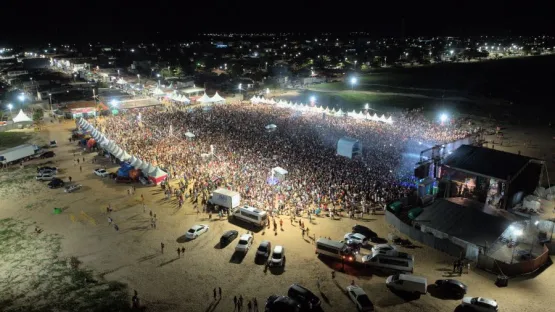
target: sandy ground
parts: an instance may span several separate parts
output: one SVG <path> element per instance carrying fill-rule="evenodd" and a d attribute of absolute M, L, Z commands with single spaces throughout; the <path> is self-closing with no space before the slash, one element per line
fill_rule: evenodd
<path fill-rule="evenodd" d="M 85 162 L 75 166 L 73 152 L 78 151 L 76 145 L 68 143 L 69 129 L 75 124 L 69 123 L 48 125 L 38 136 L 60 142 L 53 163 L 62 169 L 61 177 L 71 177 L 84 188 L 68 195 L 61 190 L 49 190 L 44 183 L 20 177 L 25 172 L 30 176 L 32 168 L 0 173 L 1 178 L 19 179 L 17 183 L 2 183 L 2 193 L 0 199 L 0 219 L 11 218 L 30 223 L 34 222 L 44 229 L 43 235 L 59 234 L 61 238 L 60 260 L 76 255 L 84 267 L 92 269 L 97 278 L 128 283 L 130 296 L 133 289 L 137 290 L 142 303 L 151 311 L 233 311 L 233 296 L 241 295 L 247 300 L 256 296 L 261 311 L 268 296 L 274 294 L 286 295 L 289 284 L 299 283 L 311 289 L 322 298 L 324 311 L 355 311 L 355 307 L 342 290 L 353 280 L 364 288 L 378 311 L 458 311 L 459 300 L 443 300 L 428 294 L 416 300 L 406 300 L 390 292 L 385 286 L 385 276 L 358 271 L 347 266 L 346 273 L 338 272 L 335 279 L 330 278 L 332 270 L 339 270 L 342 264 L 317 258 L 314 253 L 314 245 L 310 239 L 303 239 L 298 225 L 291 225 L 289 217 L 284 217 L 284 228 L 275 235 L 272 231 L 255 233 L 255 247 L 264 239 L 272 241 L 273 245 L 283 245 L 286 251 L 287 263 L 284 272 L 270 270 L 265 272 L 263 265 L 254 264 L 254 250 L 249 251 L 242 260 L 232 256 L 236 241 L 221 250 L 218 246 L 219 238 L 224 231 L 235 229 L 244 234 L 246 230 L 225 220 L 195 214 L 189 201 L 179 210 L 176 201 L 163 199 L 160 187 L 145 187 L 138 185 L 135 195 L 126 195 L 130 187 L 93 175 L 93 169 L 104 164 L 112 168 L 108 162 L 90 163 L 94 154 L 84 154 Z M 457 278 L 469 286 L 469 295 L 495 298 L 499 303 L 501 311 L 540 311 L 555 303 L 555 299 L 548 294 L 555 285 L 554 270 L 552 265 L 537 277 L 512 279 L 508 288 L 497 288 L 493 283 L 495 276 L 474 268 Z M 323 236 L 339 239 L 357 222 L 369 226 L 382 237 L 396 232 L 385 223 L 383 216 L 367 216 L 362 220 L 317 218 L 311 223 L 304 219 L 310 230 L 310 235 Z M 425 246 L 402 250 L 415 255 L 415 274 L 427 277 L 429 282 L 449 275 L 453 258 Z M 541 138 L 534 134 L 538 149 L 522 149 L 523 154 L 533 156 L 553 148 L 551 136 Z M 193 241 L 184 241 L 184 232 L 194 224 L 209 224 L 210 231 Z M 16 261 L 0 266 L 1 273 L 9 272 L 12 277 L 29 269 Z M 515 146 L 502 148 L 514 149 L 529 137 L 525 132 L 508 129 Z M 120 229 L 118 233 L 109 225 L 105 210 L 109 202 L 115 210 L 111 216 Z M 33 283 L 28 283 L 14 291 L 24 299 L 32 293 Z M 214 287 L 222 287 L 222 299 L 214 301 L 211 295 Z M 149 213 L 150 209 L 158 218 L 157 229 L 151 229 Z M 5 299 L 9 283 L 0 283 L 0 302 Z M 178 258 L 176 251 L 177 247 L 186 247 L 185 255 Z M 58 216 L 52 213 L 54 207 L 61 207 L 65 211 Z M 146 199 L 146 212 L 140 203 L 141 193 Z M 160 247 L 162 241 L 166 247 L 163 254 Z M 321 282 L 320 292 L 317 286 L 318 277 Z M 21 278 L 31 278 L 27 273 Z"/>

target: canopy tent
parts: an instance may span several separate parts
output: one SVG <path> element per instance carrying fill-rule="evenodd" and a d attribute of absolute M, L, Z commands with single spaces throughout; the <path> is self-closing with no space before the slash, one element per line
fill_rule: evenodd
<path fill-rule="evenodd" d="M 259 100 L 257 96 L 256 95 L 254 96 L 249 100 L 252 102 L 258 102 Z"/>
<path fill-rule="evenodd" d="M 198 99 L 197 98 L 197 102 L 203 103 L 207 103 L 212 102 L 210 97 L 205 93 L 204 93 L 202 97 Z"/>
<path fill-rule="evenodd" d="M 34 121 L 30 118 L 24 113 L 22 109 L 21 108 L 18 114 L 15 118 L 13 118 L 14 123 L 23 122 L 30 122 Z"/>
<path fill-rule="evenodd" d="M 211 101 L 216 103 L 221 102 L 225 102 L 225 99 L 218 94 L 218 92 L 216 92 L 214 96 L 211 99 Z"/>
<path fill-rule="evenodd" d="M 156 167 L 156 169 L 151 173 L 149 173 L 149 178 L 153 183 L 155 185 L 159 184 L 167 178 L 167 173 L 162 170 L 158 167 Z"/>
<path fill-rule="evenodd" d="M 104 141 L 100 142 L 100 146 L 103 148 L 107 148 L 107 147 L 111 142 L 110 140 L 106 138 Z"/>
<path fill-rule="evenodd" d="M 191 132 L 187 132 L 186 131 L 185 136 L 190 139 L 195 138 L 195 135 Z"/>
<path fill-rule="evenodd" d="M 77 122 L 79 126 L 81 126 L 85 124 L 86 122 L 83 118 L 79 118 L 79 120 Z"/>
<path fill-rule="evenodd" d="M 132 157 L 128 154 L 128 153 L 124 151 L 120 158 L 119 159 L 123 161 L 127 160 Z"/>
<path fill-rule="evenodd" d="M 276 167 L 272 169 L 272 175 L 276 177 L 277 179 L 281 181 L 285 180 L 288 173 L 288 171 L 280 167 Z"/>
<path fill-rule="evenodd" d="M 362 147 L 361 143 L 357 140 L 352 138 L 344 137 L 340 139 L 339 139 L 337 143 L 337 155 L 342 156 L 349 158 L 353 158 L 353 157 L 358 155 L 362 155 Z"/>
<path fill-rule="evenodd" d="M 166 94 L 158 87 L 154 89 L 153 94 L 157 96 L 161 96 Z"/>
<path fill-rule="evenodd" d="M 126 84 L 127 82 L 122 78 L 121 78 L 115 83 L 120 84 Z"/>
<path fill-rule="evenodd" d="M 142 169 L 142 173 L 143 172 L 148 175 L 148 173 L 153 172 L 155 171 L 155 167 L 153 165 L 149 163 L 147 167 L 144 169 Z"/>
<path fill-rule="evenodd" d="M 134 168 L 138 169 L 142 166 L 143 162 L 142 160 L 137 158 L 135 162 L 134 163 L 130 163 Z"/>
<path fill-rule="evenodd" d="M 121 160 L 121 158 L 123 155 L 124 151 L 122 149 L 118 148 L 113 154 L 116 158 Z"/>
<path fill-rule="evenodd" d="M 146 172 L 146 170 L 149 166 L 150 164 L 148 162 L 144 161 L 145 162 L 141 162 L 143 163 L 137 167 L 134 167 L 141 170 L 144 172 Z"/>
<path fill-rule="evenodd" d="M 134 163 L 138 160 L 137 159 L 135 156 L 131 156 L 129 160 L 128 161 L 132 167 L 133 165 L 134 167 Z"/>

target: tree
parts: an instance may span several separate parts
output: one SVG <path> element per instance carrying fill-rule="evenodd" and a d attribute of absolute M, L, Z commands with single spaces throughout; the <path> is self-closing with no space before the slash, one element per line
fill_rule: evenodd
<path fill-rule="evenodd" d="M 183 68 L 181 66 L 177 66 L 174 71 L 176 77 L 177 75 L 178 77 L 182 75 L 183 73 Z"/>
<path fill-rule="evenodd" d="M 43 110 L 41 109 L 35 109 L 33 113 L 33 120 L 36 122 L 38 122 L 43 118 L 44 114 Z"/>
<path fill-rule="evenodd" d="M 160 72 L 160 75 L 165 78 L 170 77 L 172 77 L 172 75 L 171 71 L 167 68 L 163 68 Z"/>

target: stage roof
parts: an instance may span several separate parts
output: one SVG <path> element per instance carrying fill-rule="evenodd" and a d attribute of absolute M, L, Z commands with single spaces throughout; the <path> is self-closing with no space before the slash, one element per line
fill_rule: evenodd
<path fill-rule="evenodd" d="M 509 176 L 513 177 L 521 169 L 533 158 L 482 147 L 467 145 L 462 145 L 443 160 L 443 165 L 450 168 L 481 176 L 490 177 L 506 181 Z"/>
<path fill-rule="evenodd" d="M 476 245 L 483 246 L 487 243 L 492 244 L 505 230 L 512 222 L 520 220 L 515 218 L 512 220 L 502 216 L 486 213 L 483 208 L 484 204 L 467 199 L 461 198 L 437 199 L 432 205 L 425 207 L 422 213 L 417 217 L 415 221 L 424 226 Z"/>

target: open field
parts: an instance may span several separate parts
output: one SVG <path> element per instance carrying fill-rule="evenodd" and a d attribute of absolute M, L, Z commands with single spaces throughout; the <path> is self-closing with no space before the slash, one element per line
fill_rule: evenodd
<path fill-rule="evenodd" d="M 113 170 L 113 165 L 100 157 L 97 164 L 91 164 L 94 153 L 79 155 L 79 149 L 66 141 L 71 123 L 48 125 L 40 134 L 43 140 L 58 140 L 57 155 L 50 164 L 61 168 L 60 176 L 66 180 L 69 175 L 84 187 L 75 193 L 65 194 L 61 189 L 49 190 L 43 183 L 27 178 L 41 161 L 35 160 L 23 169 L 14 168 L 7 172 L 0 172 L 0 188 L 9 190 L 0 195 L 0 268 L 5 279 L 0 281 L 0 302 L 11 311 L 124 311 L 129 307 L 132 290 L 137 290 L 142 303 L 148 311 L 233 311 L 233 297 L 242 295 L 246 301 L 256 296 L 260 312 L 270 294 L 286 294 L 289 284 L 299 283 L 311 289 L 323 300 L 323 311 L 356 311 L 343 290 L 352 280 L 366 290 L 378 311 L 460 311 L 457 300 L 444 300 L 428 294 L 417 299 L 401 297 L 389 291 L 384 284 L 386 275 L 346 265 L 346 273 L 338 272 L 333 280 L 330 272 L 341 269 L 341 263 L 315 257 L 312 239 L 303 237 L 298 224 L 291 224 L 288 216 L 277 217 L 284 221 L 283 229 L 255 231 L 255 248 L 264 238 L 285 247 L 287 263 L 284 270 L 265 270 L 264 266 L 254 262 L 254 249 L 242 257 L 234 252 L 235 241 L 223 248 L 218 243 L 221 233 L 234 228 L 243 234 L 247 229 L 244 225 L 193 211 L 192 205 L 188 200 L 180 210 L 175 200 L 165 200 L 159 187 L 143 187 L 138 184 L 136 194 L 128 195 L 129 185 L 123 185 L 92 175 L 92 169 L 104 165 Z M 551 266 L 538 276 L 511 280 L 509 288 L 498 288 L 493 285 L 494 276 L 477 269 L 456 278 L 469 285 L 469 295 L 480 295 L 495 298 L 503 311 L 540 311 L 553 300 L 549 292 L 555 285 L 553 278 L 555 268 Z M 310 229 L 310 236 L 340 239 L 356 223 L 367 225 L 382 238 L 396 231 L 386 224 L 382 215 L 366 216 L 362 219 L 332 220 L 323 216 L 315 219 L 301 218 Z M 415 274 L 427 277 L 430 283 L 439 278 L 450 276 L 452 257 L 425 246 L 401 250 L 416 255 Z M 211 230 L 192 241 L 184 240 L 184 232 L 194 224 L 208 224 Z M 119 227 L 119 232 L 107 223 L 106 207 L 109 203 L 114 208 L 111 217 Z M 81 263 L 79 270 L 68 267 L 66 261 L 75 256 Z M 157 229 L 150 227 L 149 210 L 158 215 Z M 214 287 L 222 287 L 222 299 L 214 300 L 212 294 Z M 522 139 L 516 130 L 511 136 L 516 149 Z M 186 247 L 185 255 L 178 258 L 177 247 Z M 54 207 L 60 207 L 64 212 L 58 215 L 51 213 Z M 40 235 L 33 232 L 35 224 L 44 230 Z M 8 178 L 23 181 L 9 184 L 4 183 Z M 140 195 L 146 197 L 145 209 L 141 204 Z M 79 165 L 73 164 L 77 156 L 82 160 Z M 162 254 L 160 243 L 166 244 Z"/>
<path fill-rule="evenodd" d="M 33 137 L 33 133 L 24 129 L 23 131 L 10 131 L 0 132 L 0 150 L 9 148 L 26 143 Z"/>

